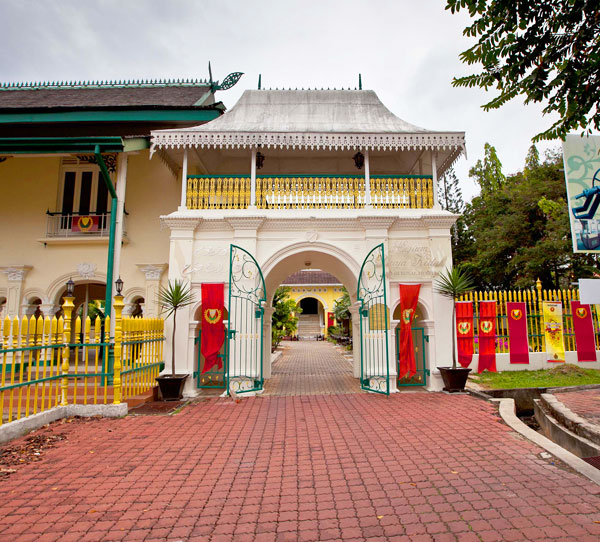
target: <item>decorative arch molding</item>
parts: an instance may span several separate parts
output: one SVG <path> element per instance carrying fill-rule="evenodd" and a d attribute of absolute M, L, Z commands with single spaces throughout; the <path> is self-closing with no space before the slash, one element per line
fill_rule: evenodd
<path fill-rule="evenodd" d="M 46 304 L 50 302 L 49 301 L 45 293 L 41 289 L 35 288 L 30 288 L 25 291 L 23 295 L 23 303 L 30 303 L 30 300 L 34 298 L 39 298 L 42 304 Z M 0 291 L 0 297 L 2 294 Z"/>
<path fill-rule="evenodd" d="M 310 258 L 312 266 L 322 268 L 330 273 L 332 266 L 337 266 L 338 270 L 333 273 L 350 292 L 351 300 L 354 300 L 360 265 L 353 256 L 336 246 L 321 242 L 300 242 L 288 246 L 275 252 L 261 264 L 266 285 L 269 306 L 276 287 L 292 273 L 304 267 L 305 259 Z M 320 266 L 319 261 L 327 265 Z"/>
<path fill-rule="evenodd" d="M 324 301 L 322 297 L 316 294 L 314 294 L 310 292 L 305 292 L 300 295 L 296 298 L 296 302 L 299 303 L 302 299 L 311 298 L 317 299 L 322 305 L 324 310 L 325 311 L 329 310 L 328 307 L 327 303 Z"/>
<path fill-rule="evenodd" d="M 135 298 L 140 297 L 145 299 L 146 295 L 145 289 L 140 287 L 132 287 L 126 291 L 124 297 L 124 303 L 129 304 L 134 302 Z"/>
<path fill-rule="evenodd" d="M 72 279 L 76 285 L 90 283 L 102 283 L 106 285 L 106 273 L 98 273 L 92 278 L 88 279 L 84 279 L 78 276 L 78 273 L 75 269 L 75 271 L 61 275 L 52 282 L 48 288 L 47 298 L 50 302 L 59 304 L 60 302 L 59 296 L 65 287 L 66 282 L 70 279 Z"/>

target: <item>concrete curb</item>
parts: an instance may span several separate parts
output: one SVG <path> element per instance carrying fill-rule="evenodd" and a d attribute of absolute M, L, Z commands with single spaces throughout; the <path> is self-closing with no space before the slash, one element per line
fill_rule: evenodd
<path fill-rule="evenodd" d="M 549 412 L 551 416 L 570 431 L 588 440 L 592 441 L 595 445 L 600 445 L 600 427 L 591 423 L 582 417 L 573 412 L 551 393 L 541 394 L 542 407 Z"/>
<path fill-rule="evenodd" d="M 282 350 L 277 350 L 277 351 L 271 354 L 271 364 L 272 364 L 278 361 L 281 356 L 282 356 L 283 352 Z"/>
<path fill-rule="evenodd" d="M 0 426 L 0 444 L 3 444 L 59 419 L 71 417 L 75 416 L 86 417 L 100 416 L 105 417 L 122 417 L 128 414 L 128 407 L 127 403 L 123 403 L 116 405 L 112 404 L 106 405 L 71 405 L 55 407 L 49 410 L 20 419 Z"/>
<path fill-rule="evenodd" d="M 508 398 L 503 399 L 491 399 L 491 402 L 499 404 L 499 411 L 500 415 L 506 424 L 514 430 L 526 438 L 547 451 L 562 461 L 581 474 L 600 486 L 600 471 L 576 456 L 535 431 L 526 425 L 516 416 L 514 399 Z"/>

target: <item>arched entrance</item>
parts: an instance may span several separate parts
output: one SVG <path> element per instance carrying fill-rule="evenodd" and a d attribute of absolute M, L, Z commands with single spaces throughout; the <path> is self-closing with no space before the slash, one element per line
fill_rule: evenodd
<path fill-rule="evenodd" d="M 428 350 L 427 345 L 429 341 L 429 337 L 426 324 L 424 323 L 427 319 L 427 312 L 422 303 L 418 303 L 414 318 L 412 324 L 412 336 L 416 366 L 416 374 L 412 377 L 406 376 L 397 380 L 397 386 L 401 387 L 426 386 L 428 377 L 430 373 L 428 362 Z M 394 343 L 395 361 L 397 366 L 399 365 L 400 347 L 401 313 L 401 307 L 399 302 L 393 313 L 392 320 L 397 323 L 394 329 Z"/>
<path fill-rule="evenodd" d="M 225 340 L 218 355 L 221 365 L 208 368 L 205 365 L 205 360 L 201 350 L 203 309 L 202 305 L 198 305 L 194 312 L 195 333 L 194 346 L 194 356 L 195 362 L 193 375 L 196 377 L 196 387 L 199 389 L 225 389 L 226 385 L 225 380 L 225 369 L 227 340 Z M 225 307 L 223 317 L 224 326 L 227 326 L 228 316 L 228 312 Z"/>

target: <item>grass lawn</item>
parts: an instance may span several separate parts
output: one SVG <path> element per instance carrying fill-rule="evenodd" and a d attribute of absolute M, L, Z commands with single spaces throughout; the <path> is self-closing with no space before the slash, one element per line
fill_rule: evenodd
<path fill-rule="evenodd" d="M 479 375 L 475 374 L 469 377 L 470 380 L 486 389 L 506 389 L 536 387 L 553 387 L 574 386 L 590 384 L 600 384 L 600 370 L 594 369 L 587 369 L 571 364 L 562 364 L 553 368 L 533 371 L 507 371 L 495 373 L 485 371 Z"/>

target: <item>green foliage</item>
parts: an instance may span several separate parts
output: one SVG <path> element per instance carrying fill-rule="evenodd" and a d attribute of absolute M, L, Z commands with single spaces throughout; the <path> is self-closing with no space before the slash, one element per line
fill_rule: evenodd
<path fill-rule="evenodd" d="M 497 155 L 496 149 L 488 143 L 485 143 L 484 150 L 484 159 L 476 162 L 475 166 L 470 169 L 469 174 L 479 185 L 481 189 L 481 194 L 484 198 L 488 194 L 501 188 L 504 183 L 506 178 L 502 172 L 502 165 Z"/>
<path fill-rule="evenodd" d="M 459 266 L 443 271 L 436 280 L 434 286 L 435 291 L 440 294 L 453 300 L 473 290 L 475 286 L 475 284 L 469 274 L 469 273 Z"/>
<path fill-rule="evenodd" d="M 273 301 L 274 312 L 272 318 L 272 349 L 276 348 L 283 337 L 292 335 L 297 329 L 298 318 L 295 314 L 300 314 L 302 310 L 299 305 L 288 296 L 291 291 L 291 287 L 280 287 L 276 290 Z"/>
<path fill-rule="evenodd" d="M 469 273 L 459 266 L 456 266 L 450 269 L 447 269 L 439 275 L 434 284 L 435 291 L 440 294 L 451 299 L 453 308 L 451 321 L 452 329 L 452 351 L 453 369 L 457 369 L 456 356 L 456 350 L 455 346 L 456 342 L 455 315 L 456 310 L 454 300 L 474 289 L 474 283 Z"/>
<path fill-rule="evenodd" d="M 344 286 L 342 289 L 342 296 L 334 301 L 333 313 L 335 318 L 338 323 L 351 319 L 351 314 L 349 309 L 351 304 L 349 293 Z"/>
<path fill-rule="evenodd" d="M 541 103 L 545 105 L 543 112 L 559 118 L 549 128 L 534 137 L 534 141 L 562 138 L 569 132 L 578 129 L 600 129 L 600 87 L 598 80 L 600 69 L 600 3 L 596 0 L 530 0 L 526 1 L 502 0 L 447 0 L 446 9 L 454 13 L 466 8 L 473 21 L 463 32 L 465 36 L 477 39 L 476 43 L 460 55 L 461 60 L 468 65 L 481 64 L 481 72 L 453 79 L 453 86 L 473 88 L 494 89 L 499 93 L 482 108 L 487 111 L 499 108 L 515 97 L 523 97 L 526 103 Z"/>
<path fill-rule="evenodd" d="M 169 281 L 167 285 L 160 288 L 158 295 L 158 301 L 161 308 L 161 312 L 166 314 L 165 319 L 173 314 L 172 349 L 172 375 L 175 376 L 175 346 L 176 324 L 176 318 L 177 310 L 191 304 L 195 301 L 190 285 L 181 280 L 176 279 L 175 281 Z"/>
<path fill-rule="evenodd" d="M 475 198 L 467 205 L 463 216 L 466 232 L 454 256 L 455 261 L 469 269 L 479 289 L 531 288 L 539 277 L 544 288 L 556 288 L 568 286 L 573 280 L 591 275 L 595 261 L 595 255 L 573 254 L 564 175 L 562 171 L 562 160 L 559 153 L 550 153 L 541 164 L 536 150 L 530 149 L 524 171 L 508 178 L 495 190 L 488 191 Z"/>
<path fill-rule="evenodd" d="M 571 364 L 563 364 L 552 369 L 545 369 L 533 371 L 509 371 L 494 373 L 487 371 L 479 375 L 474 375 L 471 378 L 475 379 L 477 383 L 488 389 L 508 389 L 538 387 L 552 387 L 575 386 L 600 383 L 600 370 L 594 369 L 584 369 Z"/>

